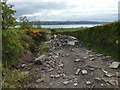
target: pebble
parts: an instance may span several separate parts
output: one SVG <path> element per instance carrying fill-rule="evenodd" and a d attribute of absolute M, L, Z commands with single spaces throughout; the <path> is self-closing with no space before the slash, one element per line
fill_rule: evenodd
<path fill-rule="evenodd" d="M 68 81 L 64 81 L 63 84 L 66 85 L 70 82 Z"/>
<path fill-rule="evenodd" d="M 74 49 L 71 49 L 71 51 L 74 51 Z"/>
<path fill-rule="evenodd" d="M 90 58 L 94 57 L 94 55 L 89 55 Z"/>
<path fill-rule="evenodd" d="M 55 69 L 51 68 L 47 71 L 50 72 L 54 70 Z"/>
<path fill-rule="evenodd" d="M 94 79 L 94 80 L 99 81 L 101 81 L 101 79 L 97 77 L 95 78 Z"/>
<path fill-rule="evenodd" d="M 84 59 L 87 59 L 89 57 L 84 57 Z"/>
<path fill-rule="evenodd" d="M 56 77 L 54 75 L 50 75 L 51 79 L 52 78 Z"/>
<path fill-rule="evenodd" d="M 97 57 L 102 57 L 104 55 L 102 54 L 97 54 Z"/>
<path fill-rule="evenodd" d="M 75 62 L 79 62 L 80 60 L 81 59 L 76 59 Z"/>
<path fill-rule="evenodd" d="M 83 75 L 87 74 L 87 70 L 83 70 L 81 71 Z"/>
<path fill-rule="evenodd" d="M 44 81 L 44 78 L 39 78 L 41 79 L 37 79 L 36 82 L 36 83 L 40 83 Z"/>
<path fill-rule="evenodd" d="M 62 63 L 57 66 L 62 67 L 65 65 Z"/>
<path fill-rule="evenodd" d="M 95 69 L 93 68 L 89 68 L 90 71 L 95 71 Z"/>
<path fill-rule="evenodd" d="M 70 56 L 70 54 L 66 54 L 66 57 Z"/>
<path fill-rule="evenodd" d="M 22 64 L 22 68 L 26 67 L 26 64 Z"/>
<path fill-rule="evenodd" d="M 61 76 L 58 74 L 54 76 L 56 77 L 54 78 L 59 78 Z"/>
<path fill-rule="evenodd" d="M 91 58 L 88 60 L 92 61 L 96 59 L 95 58 Z"/>
<path fill-rule="evenodd" d="M 117 73 L 115 74 L 118 79 L 120 77 L 120 73 L 119 72 L 115 72 Z"/>
<path fill-rule="evenodd" d="M 104 87 L 104 84 L 101 84 L 102 87 Z"/>
<path fill-rule="evenodd" d="M 89 85 L 92 83 L 90 81 L 86 81 L 86 84 Z"/>
<path fill-rule="evenodd" d="M 77 76 L 79 74 L 80 70 L 81 69 L 77 69 L 75 73 Z"/>
<path fill-rule="evenodd" d="M 105 76 L 110 77 L 116 76 L 114 75 L 116 74 L 107 73 L 105 73 Z"/>
<path fill-rule="evenodd" d="M 74 83 L 74 86 L 77 86 L 78 84 L 79 83 Z"/>

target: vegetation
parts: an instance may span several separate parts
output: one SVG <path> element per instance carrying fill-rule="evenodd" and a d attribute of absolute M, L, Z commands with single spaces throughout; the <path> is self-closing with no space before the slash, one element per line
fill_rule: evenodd
<path fill-rule="evenodd" d="M 15 26 L 16 24 L 16 19 L 12 16 L 14 15 L 16 11 L 12 9 L 13 5 L 7 4 L 6 0 L 2 2 L 2 29 L 5 30 L 9 28 L 11 26 Z"/>
<path fill-rule="evenodd" d="M 9 88 L 24 87 L 27 82 L 29 78 L 28 78 L 29 76 L 21 71 L 22 70 L 16 69 L 16 65 L 19 64 L 20 61 L 18 60 L 22 60 L 19 58 L 25 58 L 20 56 L 24 55 L 22 54 L 26 55 L 22 52 L 27 51 L 25 52 L 30 52 L 30 54 L 36 52 L 36 49 L 38 53 L 40 52 L 46 48 L 47 47 L 43 47 L 41 50 L 40 47 L 44 44 L 40 44 L 47 39 L 46 37 L 46 33 L 41 30 L 43 29 L 35 29 L 30 26 L 33 26 L 29 24 L 29 22 L 26 17 L 21 18 L 21 22 L 20 24 L 21 28 L 16 28 L 18 29 L 13 28 L 9 28 L 13 26 L 14 26 L 16 21 L 14 17 L 15 10 L 12 9 L 13 5 L 8 5 L 6 1 L 3 1 L 2 4 L 2 16 L 3 20 L 2 21 L 2 40 L 3 38 L 2 47 L 3 45 L 2 52 L 3 52 L 2 59 L 2 65 L 0 65 L 0 66 L 4 68 L 2 70 L 3 76 L 2 87 L 5 88 Z M 39 48 L 41 51 L 37 50 Z M 1 71 L 1 67 L 0 69 Z"/>
<path fill-rule="evenodd" d="M 17 88 L 24 87 L 26 84 L 29 78 L 27 74 L 27 73 L 22 72 L 19 70 L 11 70 L 7 68 L 4 68 L 3 71 L 3 78 L 2 83 L 3 81 L 2 86 L 4 88 Z"/>
<path fill-rule="evenodd" d="M 24 17 L 20 17 L 20 24 L 19 22 L 20 26 L 21 29 L 32 28 L 32 26 L 29 22 L 29 21 L 26 16 Z"/>
<path fill-rule="evenodd" d="M 118 49 L 119 49 L 118 47 L 119 45 L 118 40 L 119 42 L 118 34 L 118 30 L 119 30 L 118 26 L 120 25 L 120 22 L 113 22 L 115 23 L 111 23 L 105 24 L 101 26 L 97 26 L 89 28 L 81 28 L 79 31 L 78 29 L 75 31 L 64 31 L 52 33 L 53 34 L 60 34 L 71 35 L 77 37 L 79 40 L 84 42 L 85 46 L 89 48 L 93 48 L 93 49 L 103 53 L 107 55 L 110 55 L 117 59 L 119 59 L 119 57 L 120 55 L 117 54 L 120 54 L 120 53 Z"/>

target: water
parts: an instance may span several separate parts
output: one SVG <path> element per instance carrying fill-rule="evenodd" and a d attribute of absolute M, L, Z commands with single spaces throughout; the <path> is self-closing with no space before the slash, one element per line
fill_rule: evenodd
<path fill-rule="evenodd" d="M 100 25 L 102 24 L 81 24 L 77 25 L 41 25 L 42 28 L 76 28 L 87 27 L 91 27 Z"/>

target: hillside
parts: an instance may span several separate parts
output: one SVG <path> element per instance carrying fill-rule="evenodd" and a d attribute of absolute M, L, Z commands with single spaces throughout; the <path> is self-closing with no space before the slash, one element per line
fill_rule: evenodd
<path fill-rule="evenodd" d="M 70 31 L 62 30 L 65 32 L 63 32 L 59 30 L 61 32 L 57 32 L 57 29 L 55 33 L 54 31 L 54 34 L 58 34 L 71 35 L 77 37 L 80 41 L 84 42 L 84 45 L 89 48 L 91 48 L 98 51 L 108 55 L 110 55 L 117 59 L 119 59 L 119 57 L 117 56 L 120 56 L 120 55 L 117 54 L 119 54 L 119 45 L 118 40 L 119 42 L 119 38 L 118 36 L 120 29 L 118 26 L 120 26 L 120 22 L 111 22 L 113 23 L 109 23 L 99 26 L 97 26 L 89 28 L 83 28 L 78 30 L 77 28 L 76 31 Z"/>

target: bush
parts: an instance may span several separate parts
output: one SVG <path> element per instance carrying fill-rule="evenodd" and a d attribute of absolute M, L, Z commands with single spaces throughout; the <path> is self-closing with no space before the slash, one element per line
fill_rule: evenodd
<path fill-rule="evenodd" d="M 39 45 L 39 53 L 44 54 L 48 54 L 49 50 L 50 52 L 50 47 L 48 46 L 49 45 L 43 42 Z"/>
<path fill-rule="evenodd" d="M 15 64 L 17 60 L 19 54 L 23 48 L 20 42 L 18 32 L 17 30 L 10 30 L 12 29 L 3 31 L 3 35 L 2 33 L 3 37 L 3 39 L 2 37 L 3 41 L 2 45 L 3 43 L 2 47 L 3 45 L 3 51 L 2 49 L 3 54 L 3 58 L 2 56 L 3 60 L 3 64 L 7 64 L 5 63 L 10 64 Z"/>
<path fill-rule="evenodd" d="M 28 35 L 32 37 L 32 38 L 35 42 L 37 44 L 41 43 L 42 41 L 46 41 L 47 40 L 46 33 L 39 29 L 29 29 L 25 30 L 27 34 Z"/>
<path fill-rule="evenodd" d="M 118 44 L 119 39 L 118 35 L 120 27 L 119 29 L 118 26 L 120 26 L 120 22 L 112 22 L 114 23 L 109 23 L 104 25 L 92 27 L 90 28 L 82 28 L 78 31 L 79 30 L 74 31 L 58 32 L 54 33 L 57 34 L 62 34 L 71 35 L 76 37 L 83 42 L 84 42 L 85 46 L 90 47 L 96 48 L 100 50 L 98 51 L 102 51 L 104 52 L 105 50 L 105 53 L 112 56 L 117 59 L 119 59 L 120 58 L 118 54 L 120 54 L 119 49 L 118 51 L 119 47 L 119 42 Z"/>

